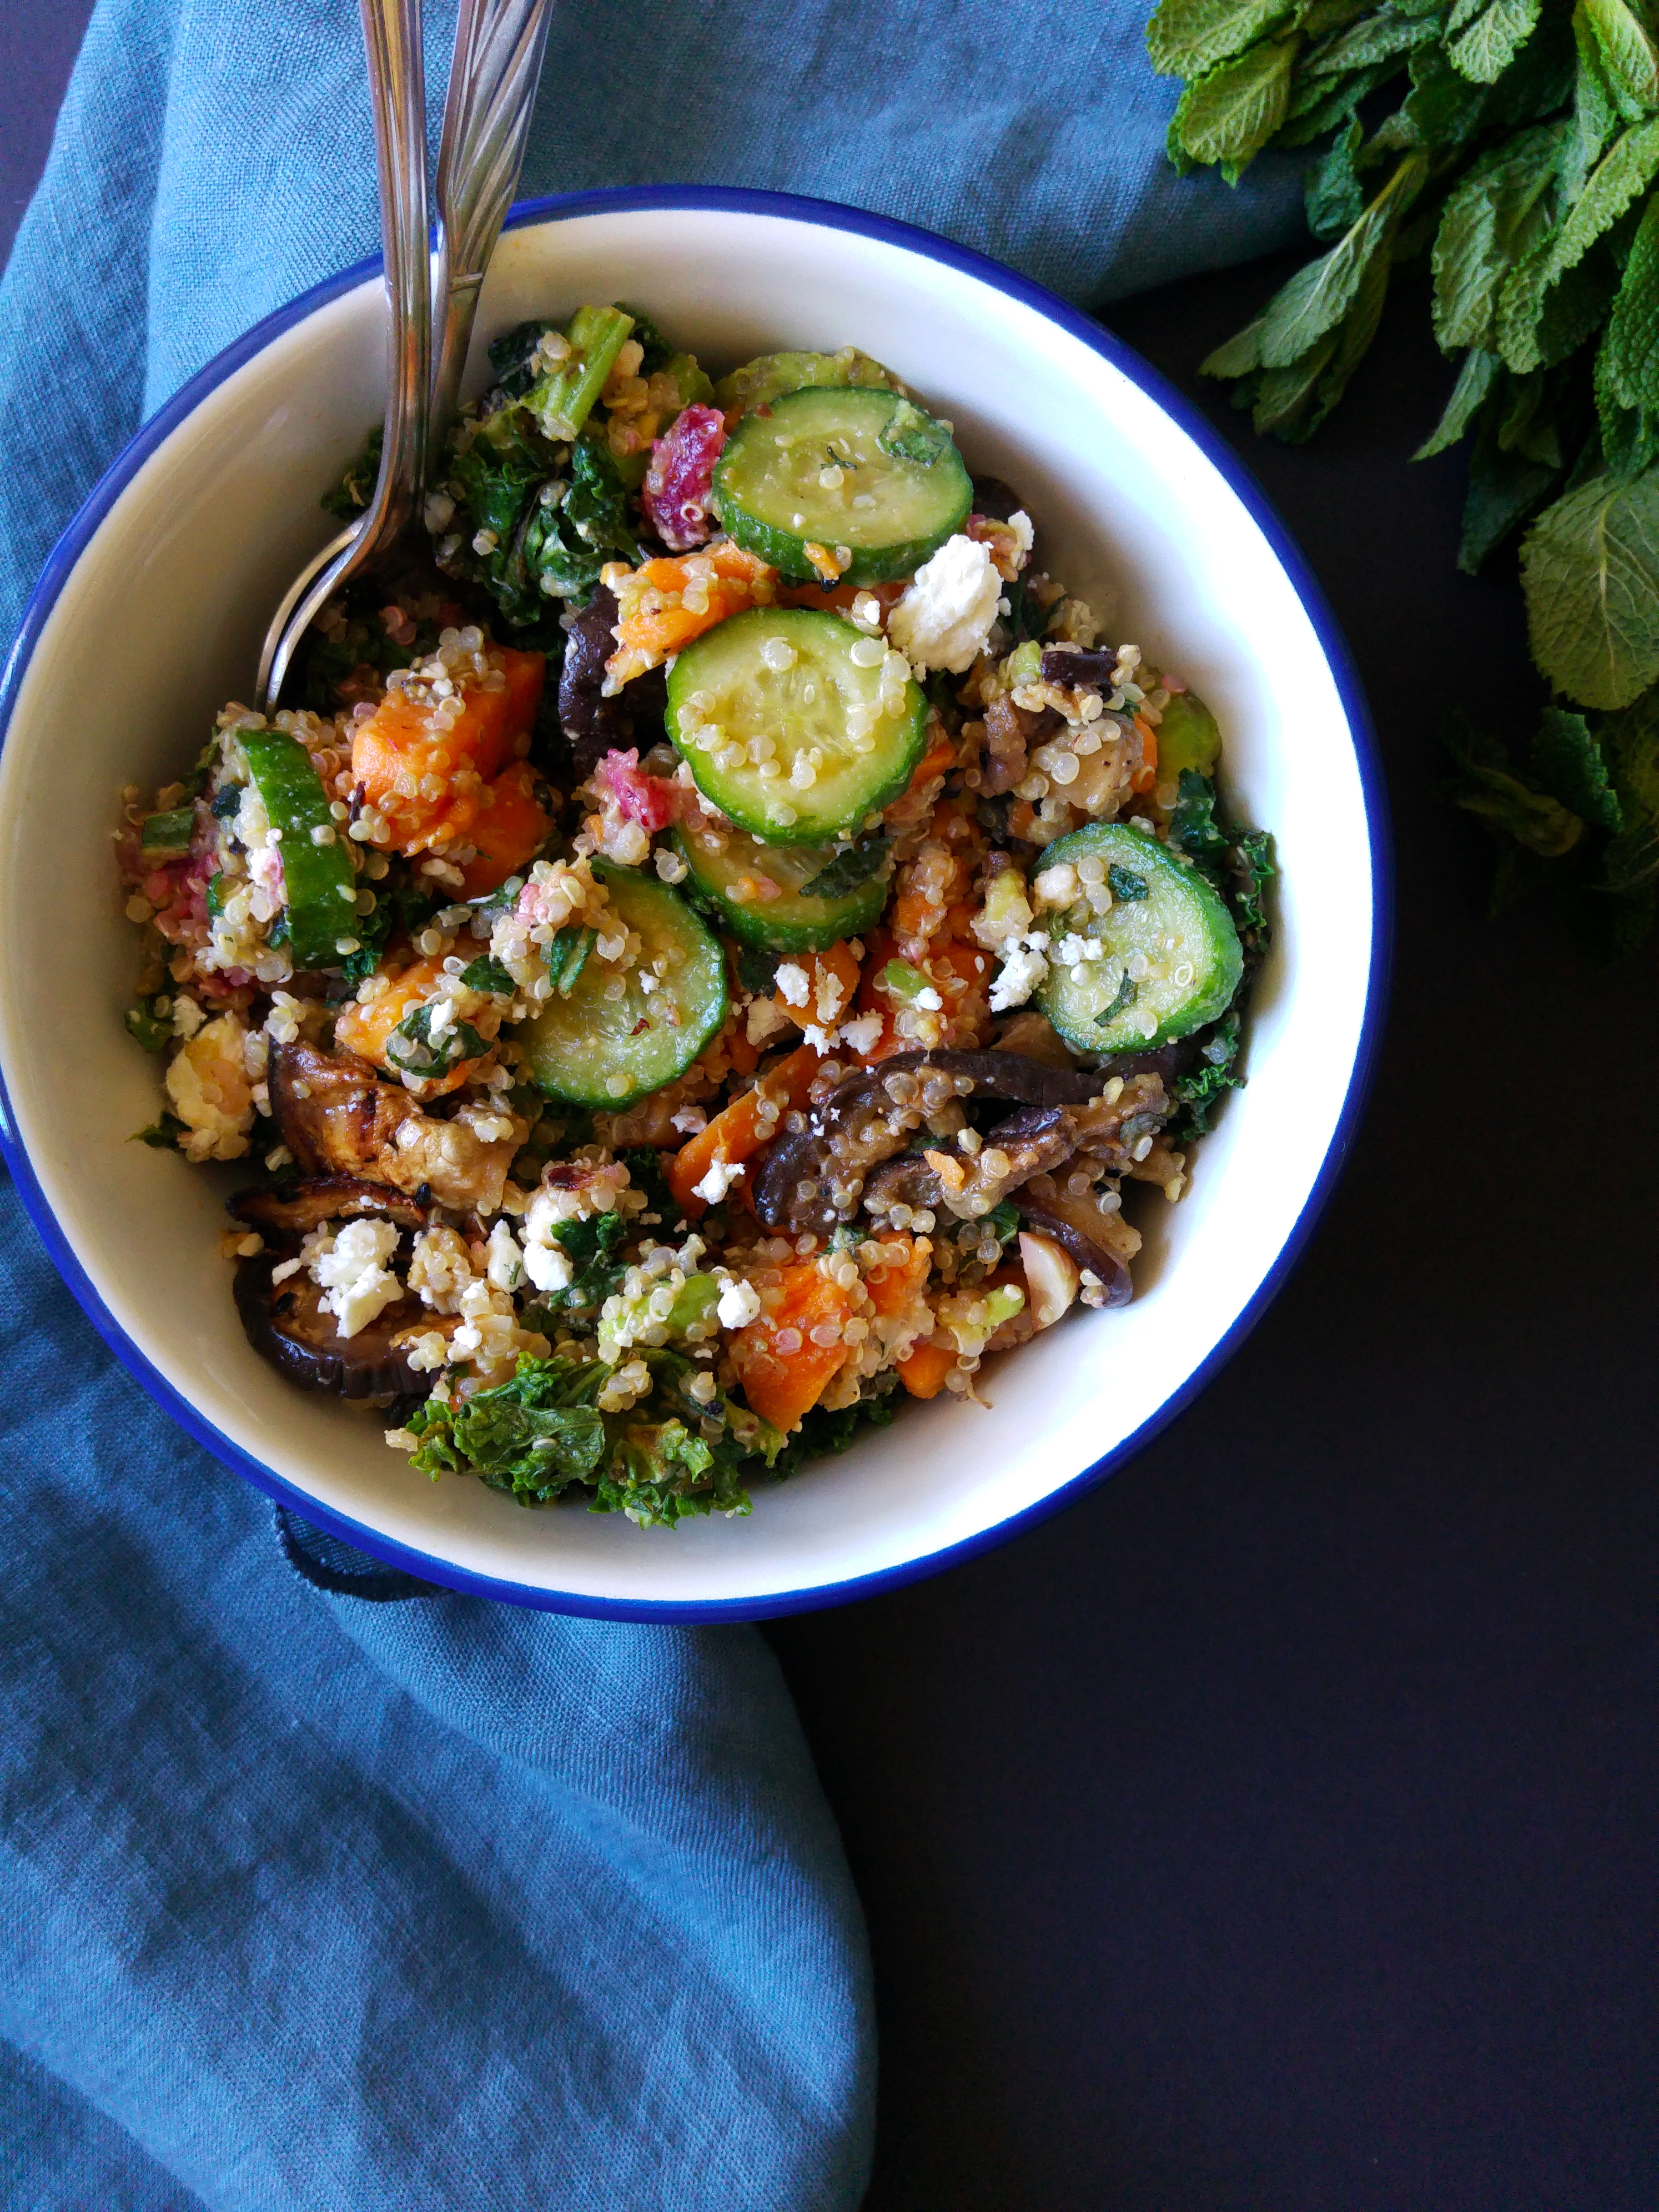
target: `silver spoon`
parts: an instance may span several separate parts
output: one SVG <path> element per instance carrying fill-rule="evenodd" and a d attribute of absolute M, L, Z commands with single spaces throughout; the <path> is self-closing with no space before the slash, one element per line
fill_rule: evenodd
<path fill-rule="evenodd" d="M 387 428 L 375 499 L 367 514 L 325 546 L 294 582 L 273 619 L 261 659 L 260 697 L 270 712 L 298 641 L 326 597 L 387 544 L 414 513 L 428 462 L 435 459 L 453 414 L 482 284 L 519 176 L 544 48 L 551 0 L 464 0 L 458 21 L 441 143 L 438 173 L 437 265 L 430 304 L 429 357 L 435 357 L 420 472 L 404 514 L 395 525 L 375 524 L 392 446 L 392 410 L 404 400 L 395 379 L 389 388 Z M 393 362 L 401 358 L 395 336 L 401 293 L 392 287 L 388 252 L 388 290 L 393 314 Z M 369 23 L 372 0 L 364 0 L 365 30 L 373 68 L 378 50 Z M 382 179 L 386 174 L 386 139 L 380 136 Z"/>
<path fill-rule="evenodd" d="M 453 416 L 482 285 L 519 178 L 550 18 L 550 0 L 462 0 L 439 156 L 437 177 L 438 230 L 434 299 L 432 453 L 435 459 Z"/>
<path fill-rule="evenodd" d="M 424 481 L 430 390 L 431 329 L 424 97 L 419 0 L 361 0 L 374 116 L 389 321 L 386 402 L 380 467 L 373 499 L 364 516 L 297 577 L 277 609 L 262 650 L 257 695 L 265 713 L 273 712 L 296 644 L 325 603 L 347 579 L 396 537 L 415 513 Z"/>

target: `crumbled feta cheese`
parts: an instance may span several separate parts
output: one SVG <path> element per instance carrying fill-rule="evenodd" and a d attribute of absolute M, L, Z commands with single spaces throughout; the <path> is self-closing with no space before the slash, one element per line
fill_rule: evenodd
<path fill-rule="evenodd" d="M 173 1035 L 186 1040 L 195 1036 L 203 1026 L 206 1018 L 198 1002 L 182 994 L 176 1000 L 173 1008 L 172 1028 Z"/>
<path fill-rule="evenodd" d="M 1000 584 L 988 547 L 960 533 L 952 537 L 921 567 L 888 617 L 888 636 L 919 667 L 966 673 L 983 648 L 997 615 Z"/>
<path fill-rule="evenodd" d="M 1060 965 L 1070 967 L 1107 957 L 1107 947 L 1103 940 L 1089 937 L 1079 933 L 1067 933 L 1054 949 L 1052 957 Z"/>
<path fill-rule="evenodd" d="M 782 1011 L 775 998 L 756 998 L 748 1006 L 745 1020 L 745 1036 L 750 1046 L 762 1047 L 775 1036 L 788 1031 L 792 1025 L 790 1017 Z"/>
<path fill-rule="evenodd" d="M 399 1234 L 395 1225 L 388 1221 L 366 1218 L 347 1222 L 321 1244 L 311 1263 L 310 1273 L 326 1293 L 320 1304 L 336 1316 L 337 1334 L 348 1339 L 403 1296 L 403 1286 L 385 1264 L 396 1251 Z"/>
<path fill-rule="evenodd" d="M 532 1285 L 539 1291 L 547 1292 L 567 1288 L 574 1278 L 574 1266 L 570 1255 L 561 1243 L 526 1243 L 523 1251 L 523 1270 Z"/>
<path fill-rule="evenodd" d="M 701 1182 L 693 1187 L 694 1194 L 710 1206 L 722 1203 L 731 1187 L 747 1172 L 744 1164 L 717 1157 Z"/>
<path fill-rule="evenodd" d="M 993 1012 L 1006 1012 L 1024 1004 L 1047 974 L 1046 941 L 1039 933 L 1031 937 L 1011 945 L 1000 970 L 991 984 L 989 1005 Z"/>
<path fill-rule="evenodd" d="M 1030 516 L 1021 508 L 1009 517 L 1006 526 L 1014 536 L 1013 564 L 1017 572 L 1023 568 L 1031 551 L 1034 542 L 1034 527 Z"/>
<path fill-rule="evenodd" d="M 918 1008 L 927 1011 L 940 1011 L 943 1006 L 943 1000 L 937 989 L 931 986 L 926 986 L 916 996 L 914 1002 Z"/>
<path fill-rule="evenodd" d="M 1042 870 L 1033 880 L 1032 890 L 1038 906 L 1064 908 L 1071 905 L 1079 897 L 1079 882 L 1075 868 L 1069 863 L 1063 862 Z"/>
<path fill-rule="evenodd" d="M 872 1050 L 881 1037 L 884 1024 L 883 1016 L 878 1012 L 872 1012 L 844 1023 L 839 1031 L 840 1041 L 861 1056 Z"/>
<path fill-rule="evenodd" d="M 789 1006 L 799 1007 L 805 1006 L 809 996 L 810 979 L 806 970 L 795 963 L 783 963 L 776 969 L 775 981 L 777 993 Z"/>
<path fill-rule="evenodd" d="M 762 1309 L 760 1297 L 751 1284 L 744 1279 L 732 1279 L 723 1288 L 715 1310 L 722 1328 L 733 1329 L 743 1328 L 758 1317 Z"/>
<path fill-rule="evenodd" d="M 688 1136 L 700 1133 L 707 1125 L 707 1113 L 701 1105 L 687 1104 L 678 1110 L 671 1118 L 671 1126 L 678 1132 Z"/>
<path fill-rule="evenodd" d="M 485 1250 L 487 1279 L 498 1289 L 510 1291 L 518 1287 L 524 1273 L 524 1256 L 507 1222 L 503 1219 L 496 1222 L 486 1243 Z"/>
<path fill-rule="evenodd" d="M 270 1279 L 273 1286 L 286 1281 L 301 1270 L 302 1263 L 297 1257 L 279 1263 L 272 1268 Z"/>

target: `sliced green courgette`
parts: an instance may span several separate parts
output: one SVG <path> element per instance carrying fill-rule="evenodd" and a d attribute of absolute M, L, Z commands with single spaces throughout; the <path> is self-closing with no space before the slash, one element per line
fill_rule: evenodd
<path fill-rule="evenodd" d="M 1177 785 L 1182 771 L 1191 769 L 1206 777 L 1213 776 L 1222 745 L 1219 730 L 1213 715 L 1195 694 L 1187 691 L 1172 695 L 1163 712 L 1157 739 L 1158 778 L 1160 784 Z"/>
<path fill-rule="evenodd" d="M 1223 900 L 1205 876 L 1153 837 L 1119 823 L 1091 823 L 1048 847 L 1042 870 L 1098 859 L 1114 902 L 1104 915 L 1094 915 L 1086 900 L 1044 919 L 1051 942 L 1049 973 L 1037 993 L 1037 1003 L 1065 1041 L 1078 1051 L 1099 1054 L 1144 1051 L 1168 1043 L 1218 1018 L 1233 999 L 1243 975 L 1243 953 L 1236 927 Z M 1097 957 L 1064 958 L 1064 941 L 1068 936 L 1103 948 Z"/>
<path fill-rule="evenodd" d="M 668 680 L 667 729 L 689 763 L 698 787 L 718 810 L 769 845 L 823 845 L 856 830 L 904 791 L 926 745 L 927 701 L 899 655 L 834 614 L 816 610 L 757 608 L 729 618 L 698 637 L 678 655 Z"/>
<path fill-rule="evenodd" d="M 699 892 L 717 911 L 721 927 L 744 943 L 782 953 L 820 950 L 857 934 L 878 921 L 887 899 L 890 873 L 885 842 L 878 840 L 862 878 L 842 892 L 833 890 L 838 878 L 855 875 L 865 865 L 866 848 L 854 847 L 838 857 L 830 847 L 770 846 L 738 830 L 723 832 L 675 831 L 675 841 Z M 829 871 L 832 896 L 809 896 L 806 887 L 823 878 Z M 772 894 L 761 891 L 763 883 L 776 887 Z"/>
<path fill-rule="evenodd" d="M 715 401 L 727 412 L 736 406 L 746 411 L 772 402 L 786 393 L 809 387 L 870 387 L 900 390 L 898 380 L 879 362 L 850 345 L 832 355 L 804 351 L 788 351 L 757 357 L 722 379 L 714 388 Z"/>
<path fill-rule="evenodd" d="M 792 578 L 822 579 L 823 568 L 805 550 L 811 544 L 832 556 L 842 580 L 859 585 L 908 576 L 963 525 L 973 504 L 971 480 L 947 430 L 902 395 L 872 388 L 812 388 L 793 392 L 742 419 L 726 443 L 713 480 L 713 501 L 727 532 L 738 544 Z"/>
<path fill-rule="evenodd" d="M 725 957 L 717 941 L 690 906 L 668 885 L 634 870 L 595 860 L 592 872 L 609 889 L 611 912 L 642 941 L 637 964 L 625 970 L 597 957 L 584 961 L 567 994 L 562 987 L 519 1034 L 532 1079 L 545 1094 L 589 1109 L 617 1109 L 660 1088 L 684 1072 L 724 1023 L 727 1009 Z M 623 988 L 613 998 L 610 988 L 619 980 Z M 642 978 L 649 975 L 655 988 L 645 990 Z"/>
<path fill-rule="evenodd" d="M 280 830 L 289 952 L 295 970 L 337 967 L 356 945 L 356 884 L 349 848 L 332 821 L 328 798 L 306 747 L 282 731 L 244 729 L 236 733 L 271 829 Z"/>

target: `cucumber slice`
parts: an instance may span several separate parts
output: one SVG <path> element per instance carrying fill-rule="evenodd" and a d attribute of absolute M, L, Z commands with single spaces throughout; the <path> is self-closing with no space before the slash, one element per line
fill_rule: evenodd
<path fill-rule="evenodd" d="M 689 762 L 698 788 L 718 810 L 769 845 L 822 845 L 858 828 L 904 791 L 926 745 L 927 700 L 896 655 L 834 613 L 766 607 L 735 615 L 702 634 L 679 654 L 667 681 L 667 729 Z"/>
<path fill-rule="evenodd" d="M 822 580 L 820 570 L 805 550 L 809 544 L 851 559 L 840 574 L 844 583 L 868 584 L 910 575 L 964 523 L 972 504 L 971 479 L 946 430 L 902 395 L 872 388 L 811 388 L 793 392 L 774 401 L 768 412 L 746 415 L 728 438 L 714 471 L 712 496 L 726 530 L 738 544 L 792 578 Z"/>
<path fill-rule="evenodd" d="M 735 407 L 749 411 L 800 388 L 866 386 L 902 391 L 898 380 L 879 362 L 850 345 L 834 355 L 802 351 L 788 351 L 757 357 L 723 378 L 714 388 L 715 401 L 727 412 Z"/>
<path fill-rule="evenodd" d="M 880 863 L 865 880 L 837 897 L 807 896 L 803 890 L 837 859 L 831 848 L 771 846 L 736 830 L 721 835 L 718 851 L 710 834 L 674 832 L 674 841 L 701 895 L 716 908 L 720 926 L 743 943 L 781 953 L 822 950 L 869 928 L 878 920 L 888 897 L 891 869 L 882 845 Z M 778 886 L 779 896 L 764 900 L 743 893 L 744 882 L 764 877 Z"/>
<path fill-rule="evenodd" d="M 592 872 L 608 887 L 611 910 L 643 943 L 638 964 L 626 972 L 620 998 L 607 995 L 619 971 L 611 963 L 591 958 L 582 965 L 567 996 L 557 994 L 519 1033 L 532 1080 L 544 1094 L 586 1108 L 616 1111 L 660 1088 L 684 1073 L 725 1022 L 727 1008 L 725 957 L 718 942 L 692 909 L 668 885 L 636 871 L 595 860 Z M 659 987 L 647 994 L 640 985 L 642 973 L 659 971 Z"/>
<path fill-rule="evenodd" d="M 1158 840 L 1120 823 L 1091 823 L 1050 845 L 1042 857 L 1043 870 L 1097 856 L 1105 864 L 1115 902 L 1107 913 L 1096 916 L 1084 901 L 1047 924 L 1054 945 L 1073 934 L 1104 945 L 1103 956 L 1063 965 L 1054 957 L 1036 1001 L 1060 1036 L 1077 1051 L 1100 1055 L 1155 1049 L 1220 1017 L 1232 1000 L 1243 976 L 1243 953 L 1237 929 L 1220 895 L 1198 869 L 1177 858 Z"/>
<path fill-rule="evenodd" d="M 270 728 L 239 731 L 237 737 L 271 827 L 281 830 L 289 942 L 295 970 L 335 968 L 357 947 L 356 885 L 349 848 L 332 822 L 329 799 L 306 747 L 289 734 Z"/>

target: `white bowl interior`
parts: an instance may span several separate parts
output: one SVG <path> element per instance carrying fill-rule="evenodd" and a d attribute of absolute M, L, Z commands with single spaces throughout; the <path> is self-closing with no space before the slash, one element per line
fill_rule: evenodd
<path fill-rule="evenodd" d="M 301 558 L 333 528 L 314 503 L 379 412 L 383 345 L 380 284 L 365 283 L 316 309 L 210 392 L 122 490 L 62 590 L 24 673 L 0 768 L 0 1050 L 19 1137 L 61 1229 L 113 1322 L 218 1432 L 318 1504 L 439 1563 L 580 1601 L 746 1605 L 892 1570 L 978 1535 L 1045 1498 L 1129 1437 L 1178 1391 L 1237 1321 L 1293 1231 L 1337 1128 L 1363 1029 L 1373 922 L 1370 852 L 1354 733 L 1313 623 L 1261 527 L 1203 450 L 1121 371 L 1036 308 L 901 243 L 779 215 L 688 208 L 579 214 L 517 228 L 504 237 L 483 301 L 479 343 L 518 319 L 612 296 L 641 302 L 717 371 L 763 349 L 856 344 L 881 358 L 951 420 L 972 466 L 1014 483 L 1038 521 L 1042 562 L 1211 702 L 1224 729 L 1224 783 L 1237 812 L 1275 831 L 1281 863 L 1276 943 L 1249 1022 L 1249 1089 L 1232 1097 L 1178 1207 L 1150 1193 L 1137 1299 L 1121 1312 L 1081 1315 L 986 1374 L 988 1408 L 936 1401 L 787 1486 L 757 1485 L 753 1516 L 650 1532 L 577 1510 L 527 1513 L 466 1478 L 428 1483 L 381 1443 L 376 1421 L 293 1391 L 246 1346 L 217 1249 L 230 1171 L 209 1176 L 125 1139 L 157 1113 L 157 1072 L 122 1032 L 135 955 L 108 853 L 121 784 L 155 785 L 183 771 L 225 698 L 246 696 L 266 613 Z"/>

